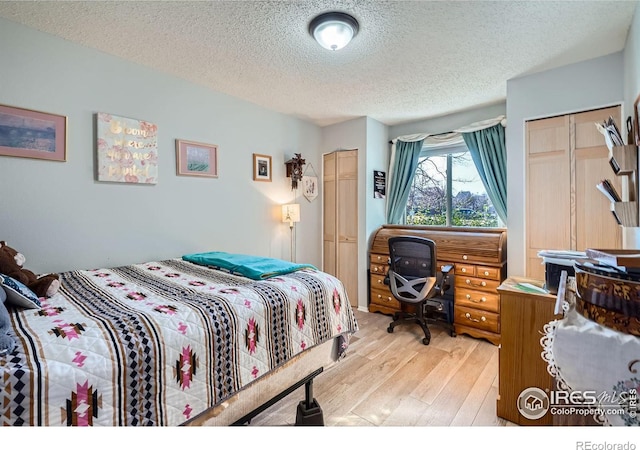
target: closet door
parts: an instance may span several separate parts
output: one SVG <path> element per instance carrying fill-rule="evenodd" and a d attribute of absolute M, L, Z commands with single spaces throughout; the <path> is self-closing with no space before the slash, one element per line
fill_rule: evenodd
<path fill-rule="evenodd" d="M 337 248 L 336 227 L 337 208 L 336 203 L 336 152 L 323 155 L 323 271 L 335 276 L 337 275 L 336 268 L 336 252 Z"/>
<path fill-rule="evenodd" d="M 560 116 L 527 122 L 526 129 L 527 161 L 526 174 L 526 200 L 527 272 L 525 276 L 544 281 L 544 268 L 537 254 L 540 250 L 551 249 L 571 249 L 570 149 L 569 116 Z"/>
<path fill-rule="evenodd" d="M 540 250 L 574 250 L 583 251 L 589 248 L 604 248 L 609 249 L 622 248 L 621 230 L 610 211 L 610 203 L 595 187 L 602 179 L 609 179 L 620 193 L 620 180 L 614 174 L 609 164 L 609 155 L 604 138 L 595 125 L 613 117 L 617 124 L 621 124 L 621 106 L 606 108 L 526 122 L 526 239 L 526 277 L 544 280 L 545 268 L 537 254 Z"/>
<path fill-rule="evenodd" d="M 357 258 L 358 252 L 358 194 L 357 190 L 358 174 L 357 168 L 358 162 L 357 150 L 337 151 L 337 191 L 336 195 L 337 203 L 337 256 L 336 260 L 338 277 L 345 286 L 351 305 L 357 307 L 358 301 L 358 276 L 357 272 L 358 264 Z"/>
<path fill-rule="evenodd" d="M 597 248 L 610 249 L 621 248 L 621 231 L 610 210 L 610 202 L 595 187 L 602 179 L 609 179 L 617 190 L 621 194 L 621 177 L 616 176 L 608 163 L 609 157 L 609 152 L 602 135 L 593 123 L 604 123 L 611 115 L 620 127 L 621 121 L 621 108 L 618 106 L 576 114 L 571 118 L 574 122 L 575 174 L 574 188 L 575 192 L 575 238 L 574 249 L 583 251 L 587 248 Z"/>
<path fill-rule="evenodd" d="M 357 190 L 358 174 L 358 155 L 357 150 L 345 150 L 323 155 L 323 270 L 337 277 L 344 284 L 351 306 L 358 307 L 358 278 L 357 274 L 358 236 L 358 217 L 357 212 L 358 194 Z"/>

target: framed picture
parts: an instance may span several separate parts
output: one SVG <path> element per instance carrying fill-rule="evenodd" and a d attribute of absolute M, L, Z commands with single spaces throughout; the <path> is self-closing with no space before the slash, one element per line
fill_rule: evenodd
<path fill-rule="evenodd" d="M 56 161 L 66 161 L 67 124 L 67 117 L 59 115 L 4 105 L 0 105 L 0 155 L 49 160 Z"/>
<path fill-rule="evenodd" d="M 271 156 L 258 154 L 253 153 L 253 180 L 258 181 L 265 181 L 272 182 L 272 160 Z"/>
<path fill-rule="evenodd" d="M 217 145 L 203 143 L 184 140 L 176 140 L 176 151 L 177 173 L 179 175 L 209 177 L 218 178 L 217 153 L 218 149 Z"/>

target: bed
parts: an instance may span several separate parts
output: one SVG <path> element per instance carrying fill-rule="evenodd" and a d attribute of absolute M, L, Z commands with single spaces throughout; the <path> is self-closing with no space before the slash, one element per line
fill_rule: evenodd
<path fill-rule="evenodd" d="M 342 283 L 334 277 L 310 266 L 262 274 L 251 278 L 235 270 L 182 257 L 105 269 L 69 271 L 59 274 L 61 287 L 53 297 L 40 299 L 40 307 L 27 308 L 11 305 L 7 306 L 17 346 L 13 352 L 0 357 L 0 425 L 57 426 L 142 426 L 227 425 L 240 423 L 266 403 L 297 383 L 310 381 L 328 365 L 338 362 L 347 350 L 350 336 L 357 331 L 358 326 Z"/>

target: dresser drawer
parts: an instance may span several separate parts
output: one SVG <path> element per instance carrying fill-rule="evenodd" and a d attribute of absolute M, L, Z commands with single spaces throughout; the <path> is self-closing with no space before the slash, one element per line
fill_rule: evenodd
<path fill-rule="evenodd" d="M 475 276 L 481 278 L 495 280 L 501 280 L 501 272 L 499 268 L 494 267 L 480 266 L 476 266 Z"/>
<path fill-rule="evenodd" d="M 400 302 L 396 300 L 393 296 L 391 292 L 388 288 L 382 289 L 372 285 L 371 288 L 371 297 L 370 299 L 371 303 L 398 310 L 402 309 L 400 308 Z"/>
<path fill-rule="evenodd" d="M 473 277 L 459 276 L 455 276 L 455 288 L 465 288 L 475 290 L 479 290 L 491 292 L 497 292 L 496 290 L 500 285 L 500 281 L 496 280 L 482 279 Z"/>
<path fill-rule="evenodd" d="M 476 271 L 476 267 L 475 265 L 463 264 L 459 264 L 461 263 L 455 265 L 455 274 L 458 275 L 469 276 L 471 277 L 475 276 Z"/>
<path fill-rule="evenodd" d="M 377 274 L 383 275 L 383 276 L 387 274 L 389 267 L 386 263 L 384 264 L 377 264 L 371 263 L 370 266 L 370 272 L 372 275 Z"/>
<path fill-rule="evenodd" d="M 457 288 L 455 291 L 455 304 L 462 306 L 480 309 L 498 313 L 500 304 L 499 299 L 499 295 L 496 293 L 491 293 L 487 292 L 462 288 Z"/>
<path fill-rule="evenodd" d="M 457 303 L 454 308 L 455 312 L 455 317 L 454 322 L 457 324 L 475 328 L 496 333 L 499 333 L 499 314 L 494 313 L 477 309 L 460 306 Z"/>
<path fill-rule="evenodd" d="M 370 278 L 371 289 L 376 289 L 374 288 L 383 289 L 389 289 L 389 286 L 388 286 L 384 284 L 385 275 L 379 275 L 371 273 Z"/>
<path fill-rule="evenodd" d="M 380 254 L 370 254 L 370 262 L 373 266 L 373 264 L 382 265 L 387 265 L 389 261 L 389 259 L 388 255 Z"/>

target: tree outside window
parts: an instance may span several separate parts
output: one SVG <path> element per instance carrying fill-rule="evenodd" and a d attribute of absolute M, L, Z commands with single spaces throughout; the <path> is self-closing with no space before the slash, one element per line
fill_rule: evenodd
<path fill-rule="evenodd" d="M 429 225 L 471 227 L 500 227 L 498 217 L 481 181 L 469 152 L 464 150 L 450 153 L 421 157 L 416 172 L 408 199 L 406 211 L 406 224 Z"/>

